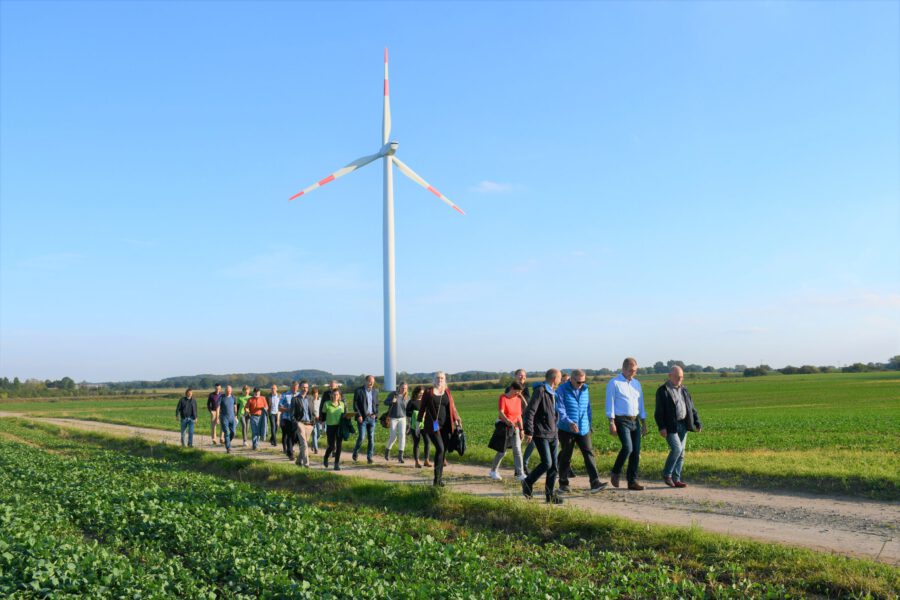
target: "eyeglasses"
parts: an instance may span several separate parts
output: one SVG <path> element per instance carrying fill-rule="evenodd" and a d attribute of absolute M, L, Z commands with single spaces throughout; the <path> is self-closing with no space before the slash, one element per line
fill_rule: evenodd
<path fill-rule="evenodd" d="M 584 384 L 586 380 L 578 381 L 573 380 L 572 383 L 576 386 L 580 386 Z"/>

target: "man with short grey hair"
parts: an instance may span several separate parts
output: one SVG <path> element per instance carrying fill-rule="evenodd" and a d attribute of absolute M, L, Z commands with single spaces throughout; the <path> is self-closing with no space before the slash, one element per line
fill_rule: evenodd
<path fill-rule="evenodd" d="M 683 385 L 684 375 L 682 368 L 676 365 L 671 368 L 667 381 L 656 390 L 655 418 L 660 434 L 668 443 L 670 451 L 663 468 L 663 481 L 670 487 L 683 488 L 688 486 L 681 480 L 687 431 L 701 432 L 702 426 L 690 393 Z"/>
<path fill-rule="evenodd" d="M 592 410 L 585 372 L 579 369 L 572 370 L 570 381 L 559 386 L 555 391 L 558 420 L 559 456 L 558 462 L 559 478 L 559 492 L 569 492 L 568 475 L 572 454 L 576 444 L 581 452 L 589 478 L 591 493 L 596 493 L 604 489 L 607 484 L 601 481 L 596 467 L 592 445 Z"/>

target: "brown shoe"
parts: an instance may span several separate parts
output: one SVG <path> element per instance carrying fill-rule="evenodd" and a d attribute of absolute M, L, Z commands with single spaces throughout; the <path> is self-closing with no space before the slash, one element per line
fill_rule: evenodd
<path fill-rule="evenodd" d="M 671 476 L 668 476 L 663 478 L 664 483 L 668 486 L 671 487 L 677 487 L 676 483 L 673 480 Z"/>
<path fill-rule="evenodd" d="M 681 481 L 674 481 L 674 487 L 679 488 L 684 488 L 688 486 L 687 484 Z"/>
<path fill-rule="evenodd" d="M 610 483 L 614 486 L 612 487 L 619 488 L 620 478 L 619 474 L 615 473 L 611 473 L 610 476 Z"/>
<path fill-rule="evenodd" d="M 639 491 L 643 491 L 645 488 L 641 485 L 635 481 L 636 482 L 629 482 L 628 485 L 628 490 Z"/>

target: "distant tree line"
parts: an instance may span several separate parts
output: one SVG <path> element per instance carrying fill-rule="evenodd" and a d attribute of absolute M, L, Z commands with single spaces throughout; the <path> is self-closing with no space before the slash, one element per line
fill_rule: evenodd
<path fill-rule="evenodd" d="M 287 386 L 293 381 L 306 380 L 315 385 L 324 386 L 334 379 L 349 389 L 364 384 L 366 374 L 352 375 L 336 375 L 322 370 L 299 370 L 270 373 L 240 373 L 221 375 L 208 374 L 176 377 L 153 381 L 147 380 L 100 383 L 76 382 L 68 376 L 56 381 L 29 379 L 23 382 L 17 377 L 10 380 L 6 377 L 0 378 L 0 398 L 24 397 L 140 394 L 152 389 L 192 387 L 199 390 L 210 389 L 217 383 L 236 386 L 249 385 L 253 387 L 267 388 L 272 385 Z M 739 364 L 732 367 L 718 367 L 687 364 L 680 360 L 657 361 L 652 366 L 640 367 L 637 373 L 641 375 L 668 373 L 672 366 L 680 366 L 689 377 L 699 373 L 718 373 L 722 376 L 737 375 L 753 377 L 778 373 L 786 375 L 842 372 L 847 373 L 900 370 L 900 355 L 895 355 L 885 363 L 855 363 L 845 367 L 804 365 L 799 367 L 789 366 L 776 370 L 765 364 L 754 367 Z M 456 389 L 491 389 L 505 386 L 513 381 L 514 372 L 467 371 L 447 375 Z M 433 372 L 423 373 L 398 372 L 397 381 L 405 381 L 411 384 L 426 384 L 432 381 Z M 595 369 L 583 369 L 590 380 L 596 382 L 615 375 L 618 371 L 605 368 Z M 530 379 L 538 379 L 544 376 L 544 371 L 532 371 L 527 373 Z M 376 376 L 377 385 L 383 386 L 383 377 Z M 572 369 L 562 369 L 566 373 Z"/>

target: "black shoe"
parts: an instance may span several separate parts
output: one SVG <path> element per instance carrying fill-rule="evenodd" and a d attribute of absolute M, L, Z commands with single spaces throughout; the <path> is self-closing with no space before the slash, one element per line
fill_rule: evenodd
<path fill-rule="evenodd" d="M 617 473 L 612 472 L 610 475 L 610 480 L 613 487 L 618 488 L 620 484 L 620 475 Z"/>
<path fill-rule="evenodd" d="M 403 451 L 399 451 L 398 454 L 398 462 L 401 464 L 405 464 Z"/>
<path fill-rule="evenodd" d="M 354 452 L 352 455 L 352 459 L 355 463 L 358 459 L 358 457 L 357 453 Z"/>
<path fill-rule="evenodd" d="M 339 466 L 341 465 L 336 464 L 334 468 L 335 471 L 340 471 L 343 469 Z"/>
<path fill-rule="evenodd" d="M 329 466 L 329 460 L 326 458 L 324 461 L 324 468 L 326 468 L 326 470 Z"/>
<path fill-rule="evenodd" d="M 593 494 L 597 493 L 601 491 L 607 487 L 607 483 L 605 482 L 598 482 L 597 484 L 592 486 L 589 493 Z"/>
<path fill-rule="evenodd" d="M 545 502 L 549 504 L 561 505 L 564 502 L 562 498 L 556 494 L 549 494 L 545 496 Z"/>
<path fill-rule="evenodd" d="M 522 493 L 525 498 L 530 499 L 533 497 L 533 490 L 532 485 L 529 484 L 527 480 L 521 481 Z"/>
<path fill-rule="evenodd" d="M 374 462 L 373 458 L 369 457 L 367 457 L 367 463 L 369 464 L 373 464 Z"/>
<path fill-rule="evenodd" d="M 385 448 L 384 455 L 385 462 L 389 460 L 389 452 L 390 452 L 388 448 Z M 371 463 L 371 460 L 370 461 Z"/>
<path fill-rule="evenodd" d="M 439 487 L 445 487 L 445 484 L 442 479 L 441 480 L 437 480 L 434 482 L 434 486 Z"/>
<path fill-rule="evenodd" d="M 569 493 L 570 489 L 568 485 L 560 485 L 558 489 L 559 493 Z"/>

